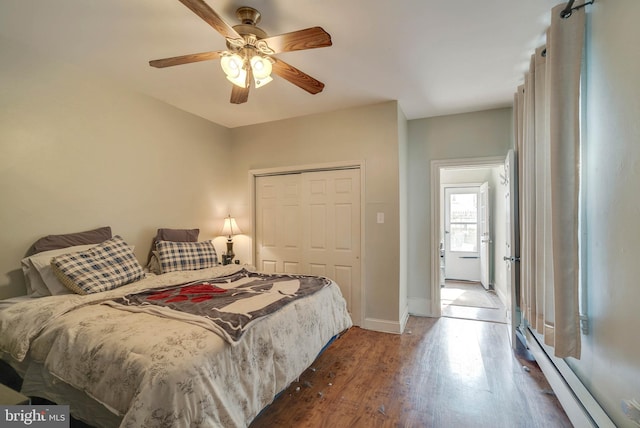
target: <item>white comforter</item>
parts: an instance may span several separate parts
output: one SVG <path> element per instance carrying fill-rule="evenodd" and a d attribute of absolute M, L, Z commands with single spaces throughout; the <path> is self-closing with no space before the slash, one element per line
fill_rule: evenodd
<path fill-rule="evenodd" d="M 67 295 L 41 298 L 15 304 L 0 312 L 0 351 L 14 360 L 40 363 L 55 377 L 92 397 L 122 419 L 121 427 L 244 427 L 287 386 L 307 368 L 330 339 L 352 325 L 338 286 L 334 283 L 311 296 L 293 302 L 277 312 L 255 323 L 246 333 L 238 345 L 231 346 L 214 333 L 195 325 L 148 314 L 126 312 L 98 303 L 136 291 L 229 274 L 240 268 L 234 265 L 193 272 L 175 272 L 148 278 L 109 292 L 86 296 Z"/>

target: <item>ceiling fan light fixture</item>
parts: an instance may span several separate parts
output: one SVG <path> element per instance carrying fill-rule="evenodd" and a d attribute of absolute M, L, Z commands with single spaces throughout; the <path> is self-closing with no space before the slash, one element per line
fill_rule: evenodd
<path fill-rule="evenodd" d="M 277 75 L 311 94 L 316 94 L 322 91 L 325 85 L 302 71 L 272 56 L 279 53 L 332 46 L 331 36 L 325 30 L 317 26 L 269 37 L 266 32 L 256 26 L 260 21 L 260 13 L 253 8 L 244 6 L 237 9 L 236 14 L 242 24 L 231 26 L 226 22 L 203 0 L 180 0 L 184 5 L 201 18 L 225 38 L 228 50 L 222 50 L 185 55 L 149 61 L 149 66 L 161 68 L 221 58 L 220 64 L 228 80 L 233 83 L 230 101 L 233 105 L 247 102 L 250 86 L 250 81 L 254 80 L 256 89 L 274 80 L 271 76 L 272 70 Z"/>
<path fill-rule="evenodd" d="M 244 59 L 240 55 L 236 54 L 229 54 L 227 55 L 223 55 L 221 59 L 221 66 L 228 80 L 239 87 L 246 88 L 246 80 L 247 72 L 244 67 Z"/>
<path fill-rule="evenodd" d="M 246 78 L 247 73 L 243 69 L 237 77 L 232 77 L 227 75 L 227 79 L 235 85 L 242 88 L 246 88 L 247 87 Z"/>
<path fill-rule="evenodd" d="M 254 55 L 250 60 L 255 87 L 258 88 L 267 84 L 274 79 L 271 77 L 272 67 L 271 59 L 263 57 L 259 55 Z"/>
<path fill-rule="evenodd" d="M 272 65 L 270 60 L 259 55 L 255 55 L 251 58 L 250 62 L 252 69 L 252 71 L 255 77 L 260 79 L 265 78 L 270 76 L 272 71 Z"/>
<path fill-rule="evenodd" d="M 254 76 L 254 83 L 256 88 L 259 88 L 267 84 L 272 81 L 273 81 L 273 78 L 269 76 L 268 76 L 264 78 L 260 78 L 260 79 Z"/>

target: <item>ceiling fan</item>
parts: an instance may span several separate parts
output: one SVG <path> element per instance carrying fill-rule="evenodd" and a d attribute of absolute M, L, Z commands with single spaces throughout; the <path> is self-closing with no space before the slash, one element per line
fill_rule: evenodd
<path fill-rule="evenodd" d="M 260 22 L 261 16 L 257 10 L 246 6 L 237 9 L 236 14 L 241 23 L 232 27 L 228 24 L 203 0 L 178 0 L 181 2 L 226 38 L 228 50 L 205 52 L 149 61 L 150 66 L 160 68 L 221 58 L 221 65 L 227 77 L 233 84 L 230 103 L 241 104 L 248 100 L 249 89 L 252 79 L 256 89 L 272 81 L 271 72 L 312 94 L 320 93 L 324 87 L 323 83 L 272 55 L 284 52 L 332 46 L 331 36 L 321 27 L 314 27 L 270 37 L 256 25 Z"/>

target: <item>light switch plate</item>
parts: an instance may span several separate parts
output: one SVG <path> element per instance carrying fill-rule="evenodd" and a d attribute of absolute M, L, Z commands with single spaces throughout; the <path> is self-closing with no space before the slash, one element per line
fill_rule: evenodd
<path fill-rule="evenodd" d="M 377 223 L 379 224 L 383 224 L 384 222 L 384 212 L 378 212 L 377 215 Z"/>

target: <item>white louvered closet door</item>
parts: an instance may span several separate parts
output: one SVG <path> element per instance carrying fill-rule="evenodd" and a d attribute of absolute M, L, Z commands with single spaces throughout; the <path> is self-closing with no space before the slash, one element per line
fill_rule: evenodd
<path fill-rule="evenodd" d="M 308 274 L 326 276 L 338 283 L 355 323 L 359 323 L 361 292 L 360 240 L 361 218 L 360 169 L 305 172 L 298 174 L 256 177 L 256 266 L 263 271 Z"/>

